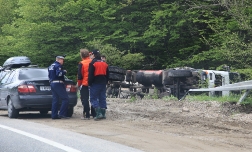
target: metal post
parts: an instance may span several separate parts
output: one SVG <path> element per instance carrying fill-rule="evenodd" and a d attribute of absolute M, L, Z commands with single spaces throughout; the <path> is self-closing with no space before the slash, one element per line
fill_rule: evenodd
<path fill-rule="evenodd" d="M 241 97 L 237 103 L 239 105 L 246 97 L 250 91 L 251 90 L 246 90 L 246 91 Z"/>
<path fill-rule="evenodd" d="M 189 89 L 180 100 L 179 98 L 179 102 L 180 101 L 184 100 L 189 92 Z"/>
<path fill-rule="evenodd" d="M 121 83 L 123 82 L 120 82 L 120 84 L 118 94 L 119 99 L 120 98 L 121 90 Z"/>
<path fill-rule="evenodd" d="M 178 100 L 180 99 L 180 79 L 178 78 L 176 78 L 176 84 L 177 82 L 176 87 L 176 92 Z"/>

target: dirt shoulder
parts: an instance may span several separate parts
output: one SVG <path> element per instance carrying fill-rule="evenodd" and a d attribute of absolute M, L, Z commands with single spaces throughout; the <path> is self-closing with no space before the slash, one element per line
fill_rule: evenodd
<path fill-rule="evenodd" d="M 149 152 L 182 151 L 192 152 L 213 151 L 231 152 L 244 151 L 252 151 L 252 116 L 250 107 L 239 106 L 228 103 L 222 104 L 214 101 L 202 102 L 176 101 L 154 100 L 138 100 L 133 102 L 128 99 L 109 98 L 108 102 L 107 119 L 99 121 L 89 120 L 81 120 L 82 106 L 80 100 L 75 108 L 75 111 L 73 117 L 67 120 L 54 120 L 50 119 L 50 115 L 42 116 L 41 115 L 27 112 L 21 114 L 19 119 L 40 123 L 51 126 L 65 129 L 80 133 L 115 142 L 139 149 Z M 6 115 L 7 111 L 1 111 L 0 115 Z"/>

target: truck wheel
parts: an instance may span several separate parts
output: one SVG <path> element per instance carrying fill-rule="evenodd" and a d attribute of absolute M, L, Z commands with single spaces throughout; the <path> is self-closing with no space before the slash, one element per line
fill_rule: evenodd
<path fill-rule="evenodd" d="M 121 74 L 115 73 L 109 73 L 109 80 L 114 81 L 124 81 L 125 77 L 126 76 Z"/>
<path fill-rule="evenodd" d="M 127 70 L 126 73 L 126 81 L 128 82 L 132 81 L 132 71 L 131 70 Z"/>
<path fill-rule="evenodd" d="M 192 76 L 192 72 L 189 70 L 171 70 L 168 72 L 168 76 L 171 77 L 191 77 Z"/>
<path fill-rule="evenodd" d="M 116 73 L 124 75 L 126 74 L 126 70 L 123 69 L 119 67 L 115 66 L 110 66 L 108 67 L 109 69 L 110 74 L 112 71 L 112 73 Z"/>
<path fill-rule="evenodd" d="M 111 97 L 112 93 L 112 89 L 113 88 L 109 87 L 106 89 L 106 93 L 107 97 Z"/>
<path fill-rule="evenodd" d="M 167 70 L 164 70 L 163 72 L 163 76 L 162 74 L 163 80 L 162 81 L 163 85 L 172 85 L 174 81 L 174 78 L 168 76 L 168 73 L 171 69 Z"/>
<path fill-rule="evenodd" d="M 132 75 L 132 83 L 136 83 L 137 82 L 136 79 L 136 72 L 133 72 Z"/>

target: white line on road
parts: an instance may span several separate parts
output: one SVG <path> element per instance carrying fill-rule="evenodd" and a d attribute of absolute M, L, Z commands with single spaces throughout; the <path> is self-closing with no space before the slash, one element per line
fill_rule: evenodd
<path fill-rule="evenodd" d="M 1 128 L 9 130 L 13 132 L 15 132 L 22 135 L 32 138 L 45 143 L 58 148 L 68 152 L 82 152 L 80 151 L 75 149 L 64 145 L 53 141 L 42 137 L 40 137 L 36 135 L 22 131 L 17 129 L 2 125 L 0 125 Z"/>

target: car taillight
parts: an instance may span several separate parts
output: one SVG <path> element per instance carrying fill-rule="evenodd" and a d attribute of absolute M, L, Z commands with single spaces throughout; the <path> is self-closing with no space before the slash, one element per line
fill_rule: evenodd
<path fill-rule="evenodd" d="M 23 93 L 29 93 L 36 92 L 36 90 L 34 86 L 32 85 L 19 85 L 18 88 L 18 92 Z"/>
<path fill-rule="evenodd" d="M 75 85 L 66 85 L 66 91 L 69 92 L 77 92 L 77 89 Z"/>

